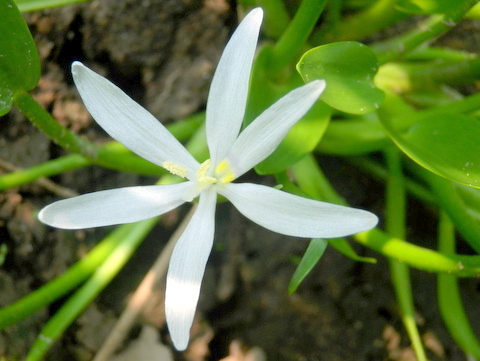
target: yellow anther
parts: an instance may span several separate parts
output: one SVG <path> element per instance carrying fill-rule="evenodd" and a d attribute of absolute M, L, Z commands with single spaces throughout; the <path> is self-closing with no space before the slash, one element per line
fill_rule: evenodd
<path fill-rule="evenodd" d="M 211 184 L 215 184 L 217 181 L 217 179 L 213 177 L 209 176 L 206 175 L 210 167 L 210 163 L 211 163 L 210 159 L 207 159 L 206 161 L 202 163 L 200 167 L 197 171 L 196 174 L 198 179 L 198 183 L 206 185 Z"/>
<path fill-rule="evenodd" d="M 189 170 L 185 167 L 180 165 L 173 162 L 168 161 L 164 161 L 163 163 L 162 161 L 162 166 L 168 171 L 173 174 L 179 176 L 183 178 L 186 178 L 188 171 Z"/>
<path fill-rule="evenodd" d="M 229 163 L 225 160 L 224 160 L 217 166 L 215 174 L 219 182 L 223 183 L 227 183 L 232 181 L 235 179 L 235 175 L 233 172 L 232 168 Z"/>

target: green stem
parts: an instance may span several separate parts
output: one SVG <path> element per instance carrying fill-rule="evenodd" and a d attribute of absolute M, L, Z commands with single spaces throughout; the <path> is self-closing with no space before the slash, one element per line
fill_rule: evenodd
<path fill-rule="evenodd" d="M 13 188 L 19 187 L 23 185 L 31 183 L 40 178 L 52 176 L 57 174 L 91 165 L 91 161 L 81 155 L 73 154 L 48 161 L 36 166 L 6 174 L 0 177 L 0 191 Z"/>
<path fill-rule="evenodd" d="M 400 152 L 397 148 L 392 146 L 384 151 L 389 171 L 387 181 L 386 208 L 386 227 L 387 233 L 394 237 L 405 238 L 406 234 L 405 226 L 406 204 L 406 192 L 405 181 L 401 165 L 401 157 Z M 390 269 L 392 282 L 394 287 L 403 322 L 413 346 L 418 361 L 426 361 L 427 359 L 418 329 L 415 320 L 415 311 L 409 269 L 408 265 L 401 263 L 395 259 L 390 259 Z"/>
<path fill-rule="evenodd" d="M 370 159 L 366 157 L 351 157 L 347 160 L 361 169 L 365 171 L 370 175 L 382 181 L 387 181 L 388 173 L 384 166 L 380 164 L 376 161 Z M 424 186 L 417 182 L 411 179 L 405 178 L 405 184 L 406 190 L 412 195 L 419 200 L 425 203 L 436 205 L 437 201 L 436 197 Z"/>
<path fill-rule="evenodd" d="M 438 274 L 437 278 L 438 298 L 439 309 L 446 326 L 456 343 L 468 354 L 473 355 L 476 359 L 480 359 L 480 344 L 465 312 L 462 301 L 457 277 L 446 274 Z M 454 254 L 455 250 L 455 227 L 445 212 L 441 212 L 438 230 L 439 251 L 445 254 Z"/>
<path fill-rule="evenodd" d="M 321 31 L 313 35 L 312 42 L 316 44 L 328 43 L 338 41 L 357 40 L 362 39 L 368 36 L 376 33 L 382 29 L 407 17 L 407 14 L 397 11 L 395 7 L 397 0 L 379 0 L 364 10 L 342 20 L 337 22 L 337 26 L 332 29 L 327 33 Z"/>
<path fill-rule="evenodd" d="M 357 242 L 382 254 L 385 256 L 394 258 L 411 266 L 418 269 L 430 272 L 441 272 L 453 274 L 459 277 L 478 277 L 480 274 L 480 256 L 450 255 L 445 255 L 426 248 L 415 245 L 398 238 L 388 236 L 379 229 L 374 229 L 370 231 L 358 234 L 353 237 Z"/>
<path fill-rule="evenodd" d="M 120 225 L 82 259 L 60 276 L 14 303 L 0 310 L 0 330 L 23 319 L 61 297 L 85 280 L 99 267 L 112 252 L 121 240 L 124 234 L 129 232 L 136 233 L 135 226 L 137 223 Z M 191 139 L 186 147 L 189 152 L 198 158 L 201 158 L 205 156 L 206 143 L 204 134 L 205 128 L 203 125 Z M 172 184 L 181 181 L 179 177 L 168 174 L 160 179 L 156 184 Z"/>
<path fill-rule="evenodd" d="M 373 45 L 372 49 L 376 52 L 380 65 L 402 57 L 427 41 L 439 36 L 451 30 L 463 16 L 467 13 L 470 8 L 478 2 L 478 0 L 464 0 L 457 1 L 455 9 L 448 13 L 439 15 L 433 15 L 407 33 L 380 43 Z"/>
<path fill-rule="evenodd" d="M 340 0 L 332 0 L 327 2 L 325 11 L 322 17 L 322 21 L 321 26 L 313 32 L 309 40 L 310 44 L 321 45 L 326 43 L 325 37 L 331 34 L 340 26 L 342 11 L 344 5 L 344 1 Z"/>
<path fill-rule="evenodd" d="M 91 1 L 89 0 L 14 0 L 21 12 L 27 12 L 38 11 L 50 8 L 63 6 L 82 2 Z"/>
<path fill-rule="evenodd" d="M 262 26 L 262 30 L 264 34 L 268 37 L 272 39 L 278 39 L 284 32 L 290 22 L 290 16 L 287 11 L 283 0 L 257 0 L 255 5 L 261 7 L 264 11 L 265 17 Z"/>
<path fill-rule="evenodd" d="M 318 151 L 324 154 L 347 156 L 367 154 L 376 151 L 380 150 L 389 145 L 391 142 L 383 126 L 378 122 L 367 121 L 361 118 L 356 118 L 347 120 L 339 120 L 331 121 L 316 149 Z"/>
<path fill-rule="evenodd" d="M 435 47 L 422 47 L 416 49 L 409 54 L 406 59 L 410 61 L 435 61 L 458 62 L 473 59 L 478 55 L 471 53 L 465 51 L 445 48 Z"/>
<path fill-rule="evenodd" d="M 125 233 L 130 232 L 133 226 L 129 224 L 120 226 L 111 233 L 100 243 L 83 258 L 61 275 L 40 288 L 32 292 L 23 298 L 8 306 L 0 309 L 0 331 L 8 326 L 16 323 L 41 309 L 62 296 L 82 282 L 103 263 L 121 241 Z"/>
<path fill-rule="evenodd" d="M 122 226 L 123 233 L 116 246 L 114 250 L 90 278 L 62 307 L 47 323 L 40 333 L 26 358 L 27 361 L 33 361 L 40 360 L 43 356 L 71 323 L 115 276 L 122 268 L 130 258 L 141 242 L 158 221 L 159 217 L 154 218 L 135 223 Z"/>
<path fill-rule="evenodd" d="M 271 73 L 275 74 L 296 58 L 308 38 L 324 8 L 326 0 L 303 0 L 293 19 L 290 23 L 288 27 L 273 47 L 271 54 Z"/>

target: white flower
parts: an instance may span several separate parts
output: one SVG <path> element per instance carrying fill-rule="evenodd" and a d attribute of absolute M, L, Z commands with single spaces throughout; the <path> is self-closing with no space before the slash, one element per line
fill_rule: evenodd
<path fill-rule="evenodd" d="M 377 222 L 377 217 L 369 212 L 307 199 L 265 186 L 247 183 L 231 183 L 272 153 L 290 129 L 310 108 L 325 88 L 325 81 L 314 81 L 292 91 L 275 103 L 239 134 L 246 105 L 250 73 L 263 14 L 262 9 L 258 8 L 250 12 L 241 23 L 226 46 L 211 84 L 206 113 L 206 130 L 210 159 L 200 165 L 186 150 L 153 116 L 109 81 L 77 62 L 72 65 L 73 78 L 83 101 L 95 120 L 114 138 L 140 156 L 188 180 L 179 184 L 129 187 L 102 191 L 56 202 L 44 208 L 38 216 L 41 221 L 57 228 L 78 229 L 134 222 L 163 214 L 199 196 L 198 208 L 177 244 L 172 255 L 167 277 L 166 294 L 166 316 L 173 343 L 180 351 L 187 347 L 206 263 L 212 248 L 217 194 L 224 196 L 246 217 L 269 230 L 290 236 L 310 238 L 330 238 L 347 236 L 373 228 Z"/>

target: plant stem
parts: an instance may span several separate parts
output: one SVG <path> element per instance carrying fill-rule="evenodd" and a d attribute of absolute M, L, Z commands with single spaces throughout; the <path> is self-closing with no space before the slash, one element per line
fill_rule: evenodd
<path fill-rule="evenodd" d="M 366 157 L 349 157 L 348 161 L 367 172 L 370 175 L 382 181 L 387 181 L 388 173 L 384 166 L 375 161 L 370 159 Z M 435 197 L 426 187 L 415 181 L 406 177 L 405 182 L 406 190 L 412 195 L 419 200 L 425 203 L 436 205 L 437 201 Z"/>
<path fill-rule="evenodd" d="M 480 256 L 452 255 L 445 255 L 429 249 L 415 245 L 395 237 L 391 237 L 387 235 L 379 229 L 374 229 L 369 231 L 358 234 L 353 237 L 357 242 L 371 249 L 388 257 L 392 257 L 413 267 L 422 270 L 432 272 L 442 272 L 452 274 L 461 277 L 480 276 Z"/>
<path fill-rule="evenodd" d="M 111 233 L 100 243 L 83 258 L 61 275 L 40 288 L 30 293 L 16 302 L 10 305 L 0 309 L 0 330 L 8 326 L 16 323 L 41 309 L 62 296 L 82 282 L 93 272 L 98 268 L 107 257 L 117 246 L 125 233 L 130 232 L 133 226 L 130 224 L 120 226 Z"/>
<path fill-rule="evenodd" d="M 35 361 L 40 360 L 43 356 L 71 323 L 117 274 L 131 257 L 144 238 L 158 221 L 158 217 L 131 224 L 125 225 L 120 227 L 123 231 L 114 250 L 89 279 L 61 308 L 46 324 L 37 338 L 27 356 L 25 361 Z"/>
<path fill-rule="evenodd" d="M 77 3 L 89 1 L 91 0 L 15 0 L 18 7 L 21 12 L 27 12 L 38 11 L 54 7 L 58 7 Z"/>
<path fill-rule="evenodd" d="M 380 43 L 374 44 L 371 48 L 376 52 L 380 65 L 402 57 L 427 41 L 439 36 L 448 31 L 457 24 L 458 21 L 467 13 L 470 8 L 478 2 L 478 0 L 458 0 L 455 9 L 448 13 L 439 15 L 433 15 L 407 33 Z"/>
<path fill-rule="evenodd" d="M 438 274 L 437 278 L 438 300 L 439 309 L 446 326 L 456 343 L 467 353 L 473 355 L 476 359 L 480 359 L 480 344 L 470 323 L 464 309 L 460 293 L 457 276 L 445 274 Z M 445 212 L 441 212 L 438 229 L 439 251 L 445 254 L 454 254 L 455 250 L 455 230 L 453 224 Z"/>
<path fill-rule="evenodd" d="M 263 33 L 270 38 L 277 39 L 282 35 L 290 22 L 290 17 L 286 9 L 284 1 L 280 0 L 257 0 L 256 5 L 260 7 L 264 10 L 265 18 L 262 27 Z"/>
<path fill-rule="evenodd" d="M 78 154 L 73 154 L 48 161 L 36 166 L 25 169 L 14 171 L 16 172 L 9 173 L 0 177 L 0 191 L 17 187 L 34 182 L 36 180 L 42 177 L 47 177 L 75 169 L 81 168 L 90 165 L 91 161 L 84 157 Z"/>
<path fill-rule="evenodd" d="M 326 0 L 303 0 L 293 19 L 290 23 L 288 27 L 273 47 L 271 54 L 271 74 L 275 74 L 277 73 L 293 60 L 296 59 L 299 52 L 308 38 L 325 6 Z"/>
<path fill-rule="evenodd" d="M 71 267 L 64 273 L 58 277 L 14 303 L 1 309 L 0 310 L 0 330 L 25 318 L 54 301 L 61 297 L 84 281 L 99 267 L 103 264 L 119 243 L 125 233 L 138 234 L 135 225 L 139 222 L 131 224 L 120 225 L 81 260 Z M 187 145 L 187 150 L 195 156 L 200 157 L 204 156 L 203 152 L 206 145 L 204 134 L 205 130 L 203 125 L 192 138 Z M 182 180 L 178 177 L 168 174 L 161 177 L 157 184 L 172 184 Z"/>
<path fill-rule="evenodd" d="M 382 29 L 394 23 L 407 17 L 407 14 L 397 11 L 395 7 L 397 0 L 379 0 L 364 10 L 342 20 L 337 22 L 336 26 L 327 33 L 320 31 L 312 36 L 312 42 L 315 44 L 329 43 L 338 41 L 357 40 L 361 39 L 376 33 Z"/>
<path fill-rule="evenodd" d="M 316 149 L 319 153 L 344 156 L 361 155 L 381 150 L 390 144 L 391 142 L 383 126 L 378 121 L 367 121 L 359 117 L 352 119 L 331 121 Z"/>
<path fill-rule="evenodd" d="M 405 238 L 406 234 L 405 226 L 406 204 L 406 194 L 405 181 L 401 167 L 401 156 L 398 148 L 391 146 L 384 151 L 388 169 L 386 203 L 386 227 L 387 233 L 394 237 Z M 409 266 L 394 259 L 389 259 L 391 278 L 395 291 L 403 322 L 413 346 L 418 361 L 428 361 L 415 320 L 415 311 L 409 270 Z"/>

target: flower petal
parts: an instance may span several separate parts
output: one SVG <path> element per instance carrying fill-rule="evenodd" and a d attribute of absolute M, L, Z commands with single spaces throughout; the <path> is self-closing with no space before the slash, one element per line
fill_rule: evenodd
<path fill-rule="evenodd" d="M 367 211 L 327 203 L 301 197 L 265 186 L 247 183 L 240 184 L 229 183 L 217 186 L 217 191 L 231 201 L 236 208 L 245 216 L 254 222 L 272 231 L 291 236 L 311 238 L 332 238 L 341 237 L 369 230 L 377 224 L 378 220 L 375 215 Z"/>
<path fill-rule="evenodd" d="M 106 132 L 112 137 L 140 156 L 156 164 L 161 166 L 164 161 L 172 162 L 183 166 L 194 173 L 198 167 L 198 163 L 175 137 L 152 115 L 107 79 L 89 69 L 79 62 L 73 62 L 72 67 L 72 72 L 75 83 L 85 105 L 93 117 Z"/>
<path fill-rule="evenodd" d="M 218 65 L 212 81 L 208 98 L 206 112 L 206 129 L 207 139 L 212 165 L 216 166 L 218 161 L 223 159 L 239 132 L 243 120 L 247 98 L 250 74 L 258 38 L 259 31 L 263 16 L 262 8 L 256 8 L 249 13 L 239 25 L 226 46 Z"/>
<path fill-rule="evenodd" d="M 321 80 L 315 80 L 290 92 L 267 109 L 250 124 L 247 128 L 243 130 L 230 149 L 225 159 L 234 175 L 236 179 L 254 166 L 269 156 L 278 146 L 289 131 L 303 116 L 311 107 L 318 98 L 325 88 L 325 81 Z"/>
<path fill-rule="evenodd" d="M 165 308 L 167 323 L 174 346 L 179 350 L 185 350 L 188 344 L 190 329 L 192 325 L 199 296 L 201 284 L 207 261 L 211 251 L 214 235 L 216 192 L 211 188 L 201 193 L 198 208 L 175 246 L 170 262 L 166 283 Z"/>
<path fill-rule="evenodd" d="M 180 184 L 127 187 L 101 191 L 86 194 L 72 198 L 58 201 L 51 204 L 42 209 L 38 216 L 40 221 L 51 226 L 64 229 L 79 229 L 135 222 L 166 213 L 184 203 L 183 197 L 187 189 L 192 186 L 192 182 L 184 182 Z"/>

